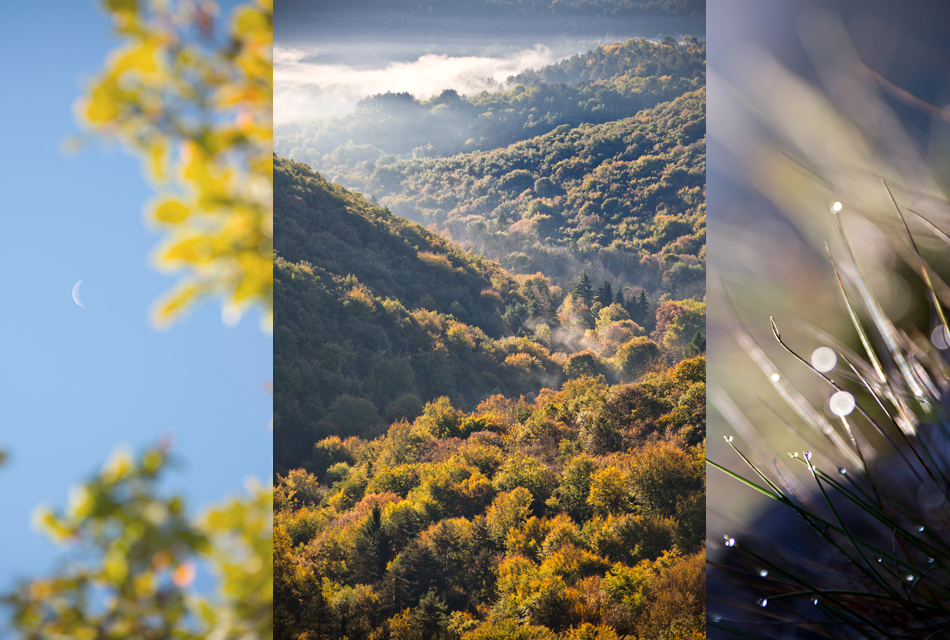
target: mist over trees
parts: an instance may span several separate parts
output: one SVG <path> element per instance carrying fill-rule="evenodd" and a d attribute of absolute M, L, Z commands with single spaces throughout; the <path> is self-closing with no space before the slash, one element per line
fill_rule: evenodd
<path fill-rule="evenodd" d="M 619 640 L 703 637 L 705 621 L 705 188 L 705 45 L 690 38 L 686 44 L 629 40 L 510 78 L 507 91 L 467 98 L 449 90 L 427 101 L 399 91 L 366 98 L 349 116 L 280 126 L 274 168 L 275 240 L 275 631 L 278 638 Z M 502 2 L 512 12 L 539 3 Z M 597 4 L 578 0 L 564 8 Z"/>
<path fill-rule="evenodd" d="M 328 175 L 335 175 L 336 166 L 350 167 L 391 154 L 401 158 L 438 157 L 501 147 L 549 132 L 562 125 L 599 124 L 627 117 L 705 85 L 705 43 L 662 44 L 639 38 L 601 47 L 538 70 L 527 70 L 506 80 L 509 90 L 468 97 L 449 89 L 423 102 L 405 92 L 389 92 L 364 98 L 351 115 L 282 124 L 275 128 L 274 150 L 280 155 L 308 163 Z"/>
<path fill-rule="evenodd" d="M 302 164 L 275 157 L 275 196 L 277 256 L 274 269 L 279 313 L 275 328 L 275 469 L 282 473 L 304 462 L 314 441 L 333 435 L 376 436 L 395 420 L 416 418 L 424 403 L 444 396 L 467 411 L 492 394 L 516 395 L 535 393 L 579 375 L 601 375 L 613 383 L 634 379 L 680 360 L 704 317 L 705 305 L 696 301 L 651 303 L 642 287 L 623 298 L 624 282 L 615 282 L 622 298 L 605 304 L 603 283 L 598 300 L 588 279 L 580 278 L 569 292 L 541 273 L 514 275 L 495 263 L 326 180 Z M 635 367 L 631 363 L 632 343 L 654 345 L 649 357 Z"/>
<path fill-rule="evenodd" d="M 330 118 L 317 123 L 278 126 L 277 147 L 300 160 L 308 161 L 338 182 L 369 195 L 399 215 L 412 219 L 486 256 L 500 260 L 503 266 L 516 273 L 544 272 L 564 287 L 586 267 L 598 281 L 623 279 L 630 286 L 682 300 L 705 291 L 705 44 L 658 44 L 636 39 L 603 47 L 536 72 L 525 72 L 517 77 L 526 84 L 502 94 L 483 94 L 478 98 L 517 106 L 482 113 L 474 118 L 522 115 L 528 122 L 512 127 L 520 141 L 488 151 L 443 156 L 450 151 L 427 142 L 423 152 L 417 148 L 412 159 L 399 159 L 409 151 L 387 137 L 412 130 L 444 147 L 449 138 L 440 126 L 419 116 L 441 119 L 446 112 L 464 121 L 469 102 L 448 91 L 429 102 L 438 102 L 431 112 L 406 93 L 368 99 L 373 116 L 351 115 L 345 133 L 327 134 L 343 122 Z M 647 88 L 666 84 L 675 100 L 653 106 L 660 97 L 651 93 L 650 110 L 629 104 L 611 106 L 604 86 L 623 87 L 639 101 Z M 559 124 L 568 105 L 586 104 L 601 124 Z M 547 85 L 550 79 L 580 82 L 592 96 L 581 104 L 556 94 L 568 85 Z M 324 139 L 330 145 L 359 130 L 371 137 L 377 128 L 385 129 L 374 145 L 351 139 L 321 156 L 318 150 Z M 535 128 L 547 129 L 544 135 L 529 137 Z M 589 122 L 587 114 L 575 114 L 577 122 Z M 513 137 L 498 134 L 490 145 Z M 548 90 L 553 94 L 542 100 L 539 96 Z M 540 99 L 543 111 L 533 106 Z"/>

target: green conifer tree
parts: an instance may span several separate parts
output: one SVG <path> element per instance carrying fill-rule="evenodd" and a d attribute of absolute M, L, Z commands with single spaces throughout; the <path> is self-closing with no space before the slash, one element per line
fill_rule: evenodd
<path fill-rule="evenodd" d="M 578 280 L 572 292 L 575 299 L 583 300 L 588 307 L 592 304 L 594 294 L 591 282 L 585 270 L 582 276 Z"/>
<path fill-rule="evenodd" d="M 694 336 L 691 342 L 686 347 L 683 354 L 688 358 L 696 357 L 706 352 L 706 341 L 705 330 L 700 329 Z"/>
<path fill-rule="evenodd" d="M 599 303 L 604 307 L 610 306 L 614 301 L 611 284 L 605 280 L 598 290 L 596 298 Z"/>
<path fill-rule="evenodd" d="M 645 292 L 642 289 L 636 301 L 636 314 L 635 321 L 639 324 L 643 325 L 649 316 L 650 308 L 650 304 Z"/>

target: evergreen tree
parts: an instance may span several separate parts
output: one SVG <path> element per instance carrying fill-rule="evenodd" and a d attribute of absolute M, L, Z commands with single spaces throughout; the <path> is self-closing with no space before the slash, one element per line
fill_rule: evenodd
<path fill-rule="evenodd" d="M 585 270 L 582 276 L 578 280 L 572 292 L 575 299 L 583 300 L 588 307 L 591 306 L 594 296 L 594 294 L 591 282 Z"/>
<path fill-rule="evenodd" d="M 642 289 L 635 301 L 631 306 L 633 307 L 630 311 L 631 318 L 640 325 L 644 325 L 649 316 L 650 304 L 645 292 Z"/>
<path fill-rule="evenodd" d="M 371 584 L 379 580 L 385 569 L 388 540 L 381 527 L 381 509 L 379 505 L 374 505 L 370 517 L 363 527 L 355 543 L 353 567 L 353 581 L 357 584 Z"/>
<path fill-rule="evenodd" d="M 613 303 L 613 297 L 611 284 L 606 279 L 598 290 L 596 298 L 597 300 L 603 307 L 607 307 Z"/>
<path fill-rule="evenodd" d="M 614 302 L 620 305 L 625 308 L 626 307 L 626 303 L 624 298 L 623 289 L 624 288 L 620 287 L 617 292 L 615 296 Z"/>
<path fill-rule="evenodd" d="M 701 329 L 694 334 L 694 337 L 691 342 L 685 347 L 684 354 L 686 358 L 692 358 L 703 354 L 706 350 L 706 341 L 705 330 Z"/>

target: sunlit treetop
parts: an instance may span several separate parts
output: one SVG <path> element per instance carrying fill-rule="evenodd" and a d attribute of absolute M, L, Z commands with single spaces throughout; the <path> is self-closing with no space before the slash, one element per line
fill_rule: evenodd
<path fill-rule="evenodd" d="M 233 325 L 251 306 L 263 309 L 263 330 L 271 331 L 273 310 L 272 45 L 272 0 L 258 0 L 235 9 L 222 30 L 215 3 L 190 0 L 104 0 L 103 7 L 111 14 L 116 34 L 123 41 L 77 104 L 78 119 L 93 132 L 120 141 L 143 159 L 160 195 L 146 206 L 146 219 L 165 235 L 154 256 L 158 269 L 184 272 L 178 286 L 157 302 L 151 316 L 157 327 L 167 326 L 198 300 L 220 296 L 223 305 L 222 320 Z"/>

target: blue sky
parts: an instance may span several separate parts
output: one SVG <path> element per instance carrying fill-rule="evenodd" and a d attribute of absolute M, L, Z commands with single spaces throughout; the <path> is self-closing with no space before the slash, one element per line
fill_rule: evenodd
<path fill-rule="evenodd" d="M 0 142 L 0 223 L 3 233 L 0 267 L 0 446 L 10 455 L 0 473 L 0 592 L 9 588 L 13 579 L 50 571 L 61 551 L 34 531 L 29 520 L 37 503 L 65 506 L 69 488 L 95 472 L 119 443 L 138 451 L 165 434 L 173 434 L 181 467 L 169 476 L 168 486 L 184 493 L 193 510 L 242 492 L 243 479 L 252 475 L 268 483 L 272 468 L 271 397 L 262 384 L 272 379 L 272 340 L 260 331 L 256 311 L 234 328 L 222 327 L 219 302 L 208 302 L 164 333 L 154 330 L 147 320 L 151 304 L 174 284 L 174 277 L 153 271 L 147 259 L 160 238 L 143 225 L 142 207 L 153 194 L 136 159 L 115 146 L 94 145 L 72 156 L 61 151 L 63 141 L 81 131 L 73 116 L 73 103 L 115 45 L 106 15 L 90 0 L 51 2 L 10 3 L 0 24 L 0 57 L 3 61 Z M 81 278 L 83 309 L 72 302 L 71 289 Z"/>

